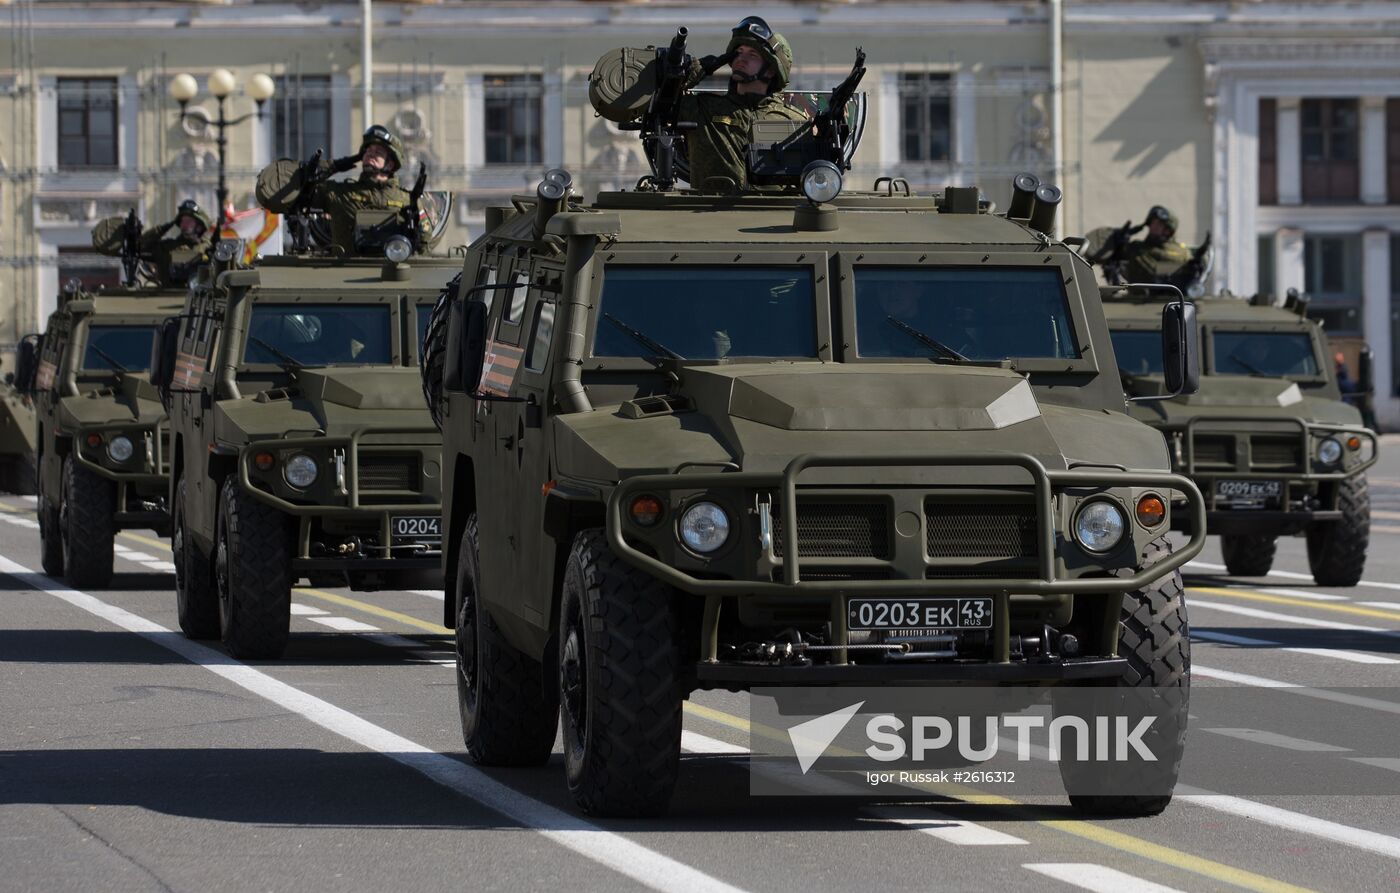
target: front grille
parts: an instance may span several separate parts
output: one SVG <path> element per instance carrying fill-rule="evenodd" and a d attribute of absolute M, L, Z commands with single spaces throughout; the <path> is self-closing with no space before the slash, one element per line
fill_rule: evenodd
<path fill-rule="evenodd" d="M 394 454 L 392 455 L 361 455 L 358 459 L 358 475 L 359 487 L 362 491 L 395 490 L 416 491 L 419 487 L 418 456 Z"/>
<path fill-rule="evenodd" d="M 1256 437 L 1251 439 L 1251 465 L 1256 468 L 1263 467 L 1276 470 L 1291 469 L 1302 469 L 1304 462 L 1301 441 L 1297 438 L 1264 438 Z"/>
<path fill-rule="evenodd" d="M 1231 467 L 1235 466 L 1235 442 L 1233 437 L 1225 437 L 1197 436 L 1194 441 L 1194 460 L 1197 465 L 1226 466 Z"/>
<path fill-rule="evenodd" d="M 881 503 L 813 502 L 798 500 L 797 536 L 799 552 L 802 557 L 823 558 L 872 558 L 887 559 L 891 558 L 888 513 L 886 506 Z M 779 506 L 773 506 L 774 548 L 777 557 L 783 557 L 785 545 L 784 523 Z"/>
<path fill-rule="evenodd" d="M 804 567 L 801 571 L 802 581 L 843 580 L 889 580 L 892 575 L 889 570 L 874 568 L 810 568 Z M 771 575 L 773 582 L 786 582 L 785 568 L 777 567 L 772 570 Z"/>
<path fill-rule="evenodd" d="M 931 558 L 1034 558 L 1037 554 L 1036 540 L 1037 520 L 1033 505 L 1018 503 L 951 503 L 931 501 L 925 503 L 927 551 Z"/>
<path fill-rule="evenodd" d="M 925 572 L 925 579 L 991 579 L 998 578 L 1021 579 L 1035 579 L 1039 577 L 1039 571 L 1035 567 L 1002 567 L 994 570 L 933 567 L 928 567 Z"/>

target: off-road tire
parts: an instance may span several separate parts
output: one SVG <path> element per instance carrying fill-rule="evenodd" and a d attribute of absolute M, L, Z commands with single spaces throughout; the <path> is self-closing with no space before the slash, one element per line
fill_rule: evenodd
<path fill-rule="evenodd" d="M 552 752 L 559 718 L 558 690 L 552 679 L 546 680 L 544 666 L 509 644 L 491 615 L 482 605 L 477 518 L 474 513 L 468 520 L 460 542 L 454 589 L 457 607 L 456 637 L 458 702 L 464 743 L 471 758 L 478 764 L 493 766 L 537 766 L 546 763 Z"/>
<path fill-rule="evenodd" d="M 1370 511 L 1369 491 L 1366 476 L 1362 474 L 1338 483 L 1338 507 L 1342 513 L 1341 521 L 1317 524 L 1308 529 L 1306 536 L 1309 565 L 1317 586 L 1352 587 L 1359 582 L 1363 574 L 1369 545 Z"/>
<path fill-rule="evenodd" d="M 281 657 L 285 651 L 290 630 L 291 550 L 292 538 L 286 516 L 244 492 L 233 476 L 225 480 L 221 490 L 216 541 L 215 576 L 220 607 L 223 643 L 231 655 L 238 658 L 273 659 Z"/>
<path fill-rule="evenodd" d="M 1159 726 L 1163 733 L 1151 742 L 1152 751 L 1170 768 L 1173 783 L 1179 772 L 1185 743 L 1190 679 L 1190 642 L 1183 582 L 1178 570 L 1141 589 L 1124 594 L 1119 633 L 1119 656 L 1127 659 L 1128 669 L 1116 682 L 1117 687 L 1164 689 L 1171 699 Z M 1160 814 L 1171 803 L 1171 795 L 1124 795 L 1078 794 L 1070 792 L 1070 802 L 1079 812 L 1103 816 L 1142 817 Z M 1171 555 L 1171 544 L 1163 537 L 1147 545 L 1142 564 L 1145 568 Z M 1065 776 L 1066 786 L 1072 790 L 1072 778 Z M 1070 764 L 1061 762 L 1062 776 Z"/>
<path fill-rule="evenodd" d="M 612 553 L 602 530 L 592 529 L 577 534 L 566 565 L 559 626 L 561 712 L 568 787 L 579 807 L 587 813 L 609 816 L 653 816 L 666 811 L 679 773 L 682 702 L 678 614 L 675 590 L 626 563 Z"/>
<path fill-rule="evenodd" d="M 116 489 L 113 483 L 80 466 L 72 454 L 64 459 L 59 517 L 59 525 L 65 579 L 76 588 L 103 588 L 109 585 L 113 574 L 116 501 Z"/>
<path fill-rule="evenodd" d="M 185 524 L 187 492 L 185 478 L 181 477 L 177 485 L 172 515 L 172 549 L 175 568 L 177 607 L 180 628 L 186 637 L 193 639 L 215 639 L 220 637 L 220 605 L 210 558 L 202 553 L 189 534 Z"/>
<path fill-rule="evenodd" d="M 34 459 L 30 456 L 14 456 L 6 462 L 4 470 L 4 487 L 6 491 L 18 495 L 34 495 L 37 491 Z"/>
<path fill-rule="evenodd" d="M 62 577 L 64 569 L 61 533 L 59 529 L 59 512 L 56 504 L 51 501 L 41 487 L 38 496 L 36 509 L 37 519 L 40 526 L 41 564 L 44 573 L 55 578 Z"/>
<path fill-rule="evenodd" d="M 1277 549 L 1277 537 L 1267 535 L 1222 535 L 1221 540 L 1221 547 L 1227 571 L 1231 576 L 1265 577 L 1270 572 Z"/>

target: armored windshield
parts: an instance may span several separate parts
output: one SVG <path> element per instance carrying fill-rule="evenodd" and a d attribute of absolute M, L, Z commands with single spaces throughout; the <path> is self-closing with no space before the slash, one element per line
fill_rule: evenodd
<path fill-rule="evenodd" d="M 978 361 L 1042 358 L 1078 358 L 1080 354 L 1058 268 L 996 268 L 950 269 L 858 265 L 855 269 L 856 339 L 860 357 L 929 358 Z"/>
<path fill-rule="evenodd" d="M 321 305 L 268 303 L 253 305 L 244 353 L 244 363 L 283 364 L 290 361 L 302 366 L 355 365 L 383 365 L 392 363 L 392 333 L 390 308 L 386 305 Z"/>
<path fill-rule="evenodd" d="M 117 371 L 140 372 L 148 371 L 152 351 L 155 330 L 154 326 L 128 326 L 94 325 L 88 328 L 87 343 L 81 368 L 87 372 L 106 372 Z"/>
<path fill-rule="evenodd" d="M 601 298 L 596 316 L 593 355 L 597 357 L 676 357 L 686 359 L 719 359 L 727 357 L 815 357 L 817 345 L 812 271 L 807 267 L 752 266 L 609 266 L 605 271 Z"/>
<path fill-rule="evenodd" d="M 1155 330 L 1113 330 L 1111 336 L 1118 367 L 1123 373 L 1131 375 L 1163 374 L 1163 360 L 1160 332 Z"/>
<path fill-rule="evenodd" d="M 1305 332 L 1273 332 L 1253 330 L 1215 330 L 1212 334 L 1212 371 L 1216 374 L 1230 374 L 1280 376 L 1316 376 L 1320 375 L 1311 337 Z"/>
<path fill-rule="evenodd" d="M 416 334 L 415 351 L 421 352 L 430 319 L 434 308 L 433 303 L 415 305 Z"/>

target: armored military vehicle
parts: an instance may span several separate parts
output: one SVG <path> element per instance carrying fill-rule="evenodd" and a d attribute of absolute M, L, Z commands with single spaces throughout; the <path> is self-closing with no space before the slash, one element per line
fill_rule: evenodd
<path fill-rule="evenodd" d="M 456 631 L 459 709 L 467 752 L 483 765 L 541 764 L 548 759 L 562 717 L 567 786 L 585 812 L 640 816 L 665 810 L 678 774 L 682 701 L 692 689 L 958 682 L 1153 686 L 1185 693 L 1190 656 L 1179 567 L 1202 547 L 1203 505 L 1192 482 L 1172 473 L 1161 437 L 1127 416 L 1094 276 L 1083 260 L 1049 236 L 1060 191 L 1022 174 L 1007 214 L 997 215 L 974 187 L 913 196 L 904 181 L 883 178 L 871 193 L 842 190 L 852 131 L 843 123 L 849 80 L 807 121 L 755 125 L 747 179 L 766 191 L 716 194 L 674 189 L 676 132 L 688 124 L 651 105 L 639 126 L 657 172 L 635 190 L 576 200 L 568 172 L 549 171 L 534 193 L 488 213 L 487 233 L 468 248 L 462 279 L 437 312 L 424 346 L 425 393 L 444 434 L 444 623 Z M 1196 354 L 1189 305 L 1172 304 L 1162 342 L 1175 387 L 1189 391 Z M 1085 810 L 1147 815 L 1165 808 L 1169 793 L 1074 794 Z M 633 51 L 655 82 L 687 68 L 682 39 L 669 48 Z M 1199 530 L 1174 554 L 1167 540 L 1174 500 Z M 630 97 L 638 66 L 592 81 L 591 90 Z M 1161 727 L 1177 765 L 1186 733 L 1184 709 Z"/>
<path fill-rule="evenodd" d="M 15 373 L 7 373 L 4 383 L 0 385 L 0 490 L 23 495 L 36 494 L 36 418 L 31 397 L 17 387 Z"/>
<path fill-rule="evenodd" d="M 1163 432 L 1175 470 L 1194 479 L 1207 502 L 1208 533 L 1220 535 L 1225 564 L 1232 575 L 1261 576 L 1271 571 L 1278 536 L 1305 534 L 1310 568 L 1319 586 L 1353 586 L 1360 580 L 1367 556 L 1370 511 L 1365 471 L 1377 460 L 1377 437 L 1363 426 L 1359 410 L 1343 401 L 1328 358 L 1332 355 L 1321 327 L 1304 316 L 1305 303 L 1293 294 L 1285 307 L 1271 306 L 1269 295 L 1251 300 L 1222 296 L 1196 299 L 1205 369 L 1198 392 L 1168 400 L 1130 404 L 1132 415 Z M 1160 338 L 1159 291 L 1104 288 L 1106 314 L 1125 389 L 1131 396 L 1160 395 L 1165 390 L 1156 344 Z"/>
<path fill-rule="evenodd" d="M 63 576 L 76 587 L 107 586 L 113 573 L 113 545 L 117 530 L 148 527 L 163 532 L 168 526 L 166 495 L 168 466 L 166 415 L 148 375 L 156 326 L 182 306 L 182 296 L 170 290 L 127 288 L 88 292 L 67 288 L 41 339 L 26 339 L 20 346 L 17 382 L 33 399 L 37 421 L 38 514 L 44 572 Z"/>
<path fill-rule="evenodd" d="M 403 242 L 395 260 L 308 255 L 260 259 L 252 269 L 238 264 L 239 251 L 220 252 L 189 293 L 183 314 L 162 328 L 156 375 L 170 411 L 173 442 L 170 488 L 180 629 L 191 638 L 219 637 L 236 657 L 277 657 L 288 643 L 291 587 L 300 579 L 361 590 L 432 585 L 440 562 L 440 436 L 422 405 L 417 361 L 419 334 L 441 290 L 461 269 L 461 259 L 416 257 Z"/>

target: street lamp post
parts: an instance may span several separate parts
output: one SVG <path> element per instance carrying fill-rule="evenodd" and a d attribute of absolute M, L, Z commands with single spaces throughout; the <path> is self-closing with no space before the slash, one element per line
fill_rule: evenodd
<path fill-rule="evenodd" d="M 231 119 L 226 118 L 226 100 L 236 88 L 236 77 L 230 70 L 219 68 L 210 74 L 207 83 L 209 93 L 216 98 L 218 106 L 218 118 L 210 123 L 216 127 L 218 152 L 217 221 L 212 241 L 217 244 L 221 235 L 227 201 L 227 190 L 225 176 L 226 144 L 225 128 L 238 125 L 255 116 L 262 119 L 264 103 L 275 94 L 275 82 L 265 73 L 254 74 L 244 92 L 256 103 L 256 111 Z M 172 77 L 169 87 L 169 95 L 179 103 L 181 120 L 192 116 L 187 107 L 199 90 L 195 78 L 185 72 Z"/>

